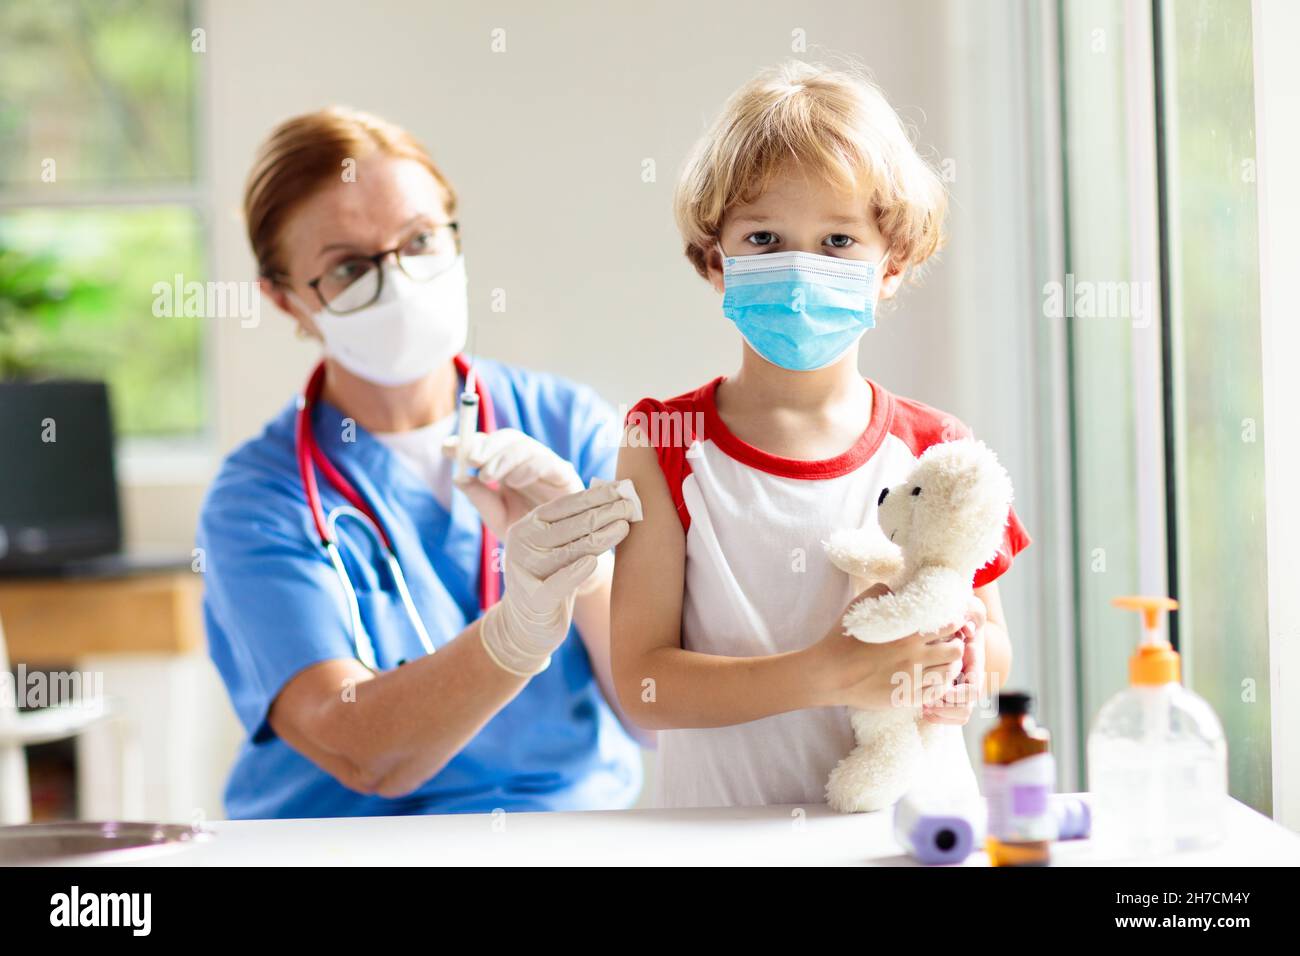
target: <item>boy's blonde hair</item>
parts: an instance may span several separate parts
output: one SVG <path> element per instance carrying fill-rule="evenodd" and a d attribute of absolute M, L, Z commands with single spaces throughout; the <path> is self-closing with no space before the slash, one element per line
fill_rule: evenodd
<path fill-rule="evenodd" d="M 867 195 L 879 228 L 889 246 L 890 266 L 897 269 L 921 264 L 940 247 L 948 196 L 937 173 L 918 153 L 894 110 L 875 86 L 858 74 L 792 61 L 761 73 L 731 96 L 721 114 L 692 151 L 676 189 L 674 212 L 688 258 L 702 276 L 707 276 L 707 260 L 717 241 L 725 215 L 733 206 L 756 199 L 779 171 L 793 163 L 838 185 Z"/>

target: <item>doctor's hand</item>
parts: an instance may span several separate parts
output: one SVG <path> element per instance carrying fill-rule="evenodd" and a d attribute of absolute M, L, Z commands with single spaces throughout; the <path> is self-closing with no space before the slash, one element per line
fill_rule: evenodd
<path fill-rule="evenodd" d="M 509 528 L 535 507 L 582 489 L 583 483 L 574 466 L 538 441 L 516 429 L 503 428 L 484 434 L 477 431 L 468 437 L 466 459 L 469 466 L 478 470 L 476 475 L 456 475 L 455 484 L 466 494 L 488 528 L 499 540 L 504 539 Z M 455 459 L 460 451 L 460 436 L 452 436 L 443 443 L 443 455 Z"/>
<path fill-rule="evenodd" d="M 624 539 L 633 520 L 640 520 L 639 503 L 622 496 L 617 483 L 607 483 L 566 495 L 536 508 L 509 526 L 505 536 L 504 570 L 505 588 L 501 601 L 489 609 L 482 618 L 480 634 L 487 653 L 498 666 L 518 676 L 531 676 L 545 669 L 554 650 L 565 640 L 572 618 L 575 595 L 599 565 L 598 558 Z"/>

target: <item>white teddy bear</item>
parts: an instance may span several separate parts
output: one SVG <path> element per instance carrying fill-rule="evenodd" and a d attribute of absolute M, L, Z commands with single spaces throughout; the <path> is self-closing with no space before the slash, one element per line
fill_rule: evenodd
<path fill-rule="evenodd" d="M 916 462 L 906 480 L 880 492 L 877 526 L 836 532 L 826 546 L 831 562 L 851 575 L 859 591 L 883 581 L 891 592 L 856 602 L 841 621 L 847 634 L 867 643 L 885 643 L 916 633 L 935 632 L 948 623 L 965 618 L 975 572 L 997 554 L 1012 502 L 1012 482 L 992 451 L 980 441 L 963 439 L 930 446 Z M 927 754 L 956 753 L 965 765 L 952 772 L 956 782 L 938 779 L 938 786 L 962 787 L 961 779 L 973 781 L 959 727 L 923 721 L 919 709 L 909 704 L 878 711 L 855 711 L 850 715 L 857 745 L 832 771 L 826 789 L 828 803 L 839 812 L 863 812 L 888 807 L 921 781 Z M 902 687 L 910 702 L 913 675 L 907 675 Z"/>

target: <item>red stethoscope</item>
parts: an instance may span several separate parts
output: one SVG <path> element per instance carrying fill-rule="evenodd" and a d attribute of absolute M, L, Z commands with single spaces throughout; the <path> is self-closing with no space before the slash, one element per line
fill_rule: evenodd
<path fill-rule="evenodd" d="M 435 648 L 411 595 L 390 538 L 374 510 L 355 487 L 324 454 L 316 442 L 311 422 L 312 411 L 323 387 L 325 367 L 323 360 L 314 370 L 298 400 L 295 433 L 295 454 L 305 496 L 320 544 L 339 578 L 348 605 L 351 631 L 358 658 L 370 670 L 377 670 L 374 646 L 362 623 L 356 593 L 341 557 L 336 525 L 343 517 L 356 522 L 367 532 L 382 553 L 406 613 L 426 652 L 432 654 Z M 483 525 L 479 567 L 479 601 L 481 611 L 491 607 L 499 598 L 499 583 L 493 560 L 497 544 L 491 532 Z M 457 371 L 473 389 L 478 401 L 478 430 L 486 434 L 495 429 L 495 414 L 490 394 L 480 379 L 473 375 L 468 360 L 461 354 L 453 358 Z M 326 513 L 322 505 L 316 478 L 317 468 L 347 502 Z"/>

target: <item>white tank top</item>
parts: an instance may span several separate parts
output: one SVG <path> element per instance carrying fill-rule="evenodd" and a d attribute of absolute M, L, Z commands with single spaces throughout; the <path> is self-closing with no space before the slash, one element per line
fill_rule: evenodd
<path fill-rule="evenodd" d="M 971 432 L 955 418 L 923 404 L 892 395 L 873 381 L 871 421 L 852 447 L 834 458 L 815 461 L 780 458 L 748 444 L 731 433 L 718 414 L 714 398 L 722 376 L 701 388 L 665 402 L 647 399 L 634 406 L 627 419 L 644 430 L 655 450 L 687 537 L 681 639 L 686 650 L 728 656 L 771 655 L 805 648 L 825 635 L 854 595 L 849 577 L 829 562 L 822 545 L 836 529 L 874 523 L 880 489 L 900 481 L 928 445 L 967 436 Z M 678 807 L 821 803 L 829 771 L 855 746 L 846 707 L 803 710 L 729 727 L 659 731 L 655 801 L 661 807 Z M 976 588 L 997 578 L 1029 540 L 1012 510 L 1002 549 L 974 578 Z M 973 774 L 963 746 L 958 773 Z"/>

